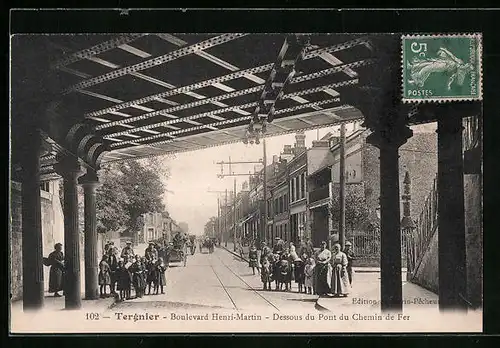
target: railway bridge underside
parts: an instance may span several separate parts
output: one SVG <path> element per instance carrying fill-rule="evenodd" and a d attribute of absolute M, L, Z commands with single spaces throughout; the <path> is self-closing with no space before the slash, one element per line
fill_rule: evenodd
<path fill-rule="evenodd" d="M 463 216 L 463 173 L 461 151 L 461 118 L 480 113 L 479 105 L 428 105 L 402 104 L 400 92 L 400 37 L 396 35 L 342 35 L 258 34 L 230 33 L 214 35 L 200 34 L 162 34 L 95 35 L 21 35 L 12 37 L 11 91 L 11 179 L 22 183 L 23 287 L 23 305 L 26 310 L 43 307 L 43 265 L 40 205 L 40 182 L 62 177 L 64 184 L 64 241 L 66 260 L 66 309 L 76 309 L 81 307 L 77 185 L 83 185 L 85 194 L 85 297 L 92 300 L 98 296 L 97 273 L 96 187 L 99 183 L 98 170 L 103 164 L 161 155 L 169 155 L 244 141 L 258 141 L 262 138 L 329 126 L 361 119 L 372 132 L 368 141 L 380 149 L 381 205 L 381 305 L 383 309 L 402 309 L 400 202 L 398 179 L 398 149 L 412 134 L 409 125 L 438 120 L 439 179 L 446 183 L 446 194 L 440 195 L 440 212 L 448 216 Z M 440 274 L 440 307 L 464 307 L 461 297 L 464 285 L 465 237 L 463 220 L 440 221 L 439 240 L 447 246 L 447 253 L 440 253 L 440 266 L 451 271 Z"/>

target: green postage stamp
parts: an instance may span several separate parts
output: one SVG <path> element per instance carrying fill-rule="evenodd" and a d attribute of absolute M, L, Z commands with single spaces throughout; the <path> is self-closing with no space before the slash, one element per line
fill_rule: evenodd
<path fill-rule="evenodd" d="M 438 35 L 403 35 L 402 40 L 402 83 L 403 101 L 415 103 L 422 102 L 443 102 L 465 100 L 482 100 L 482 71 L 481 67 L 482 51 L 481 34 L 475 34 L 451 35 L 442 34 Z"/>

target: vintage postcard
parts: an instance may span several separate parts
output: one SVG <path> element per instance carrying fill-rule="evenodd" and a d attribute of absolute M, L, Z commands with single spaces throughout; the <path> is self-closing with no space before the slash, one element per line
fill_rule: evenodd
<path fill-rule="evenodd" d="M 195 34 L 162 32 L 127 34 L 89 34 L 11 35 L 11 102 L 10 250 L 10 333 L 244 333 L 481 332 L 483 299 L 482 240 L 482 37 L 480 33 L 436 34 L 377 33 L 282 33 L 254 34 L 239 32 Z"/>

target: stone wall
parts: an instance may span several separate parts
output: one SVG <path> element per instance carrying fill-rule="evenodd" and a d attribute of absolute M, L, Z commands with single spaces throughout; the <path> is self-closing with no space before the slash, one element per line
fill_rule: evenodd
<path fill-rule="evenodd" d="M 438 292 L 439 283 L 438 250 L 438 229 L 437 229 L 431 240 L 428 248 L 422 259 L 421 263 L 417 267 L 412 282 L 416 283 L 425 288 L 436 293 Z"/>
<path fill-rule="evenodd" d="M 11 292 L 13 301 L 22 298 L 22 207 L 21 194 L 21 184 L 16 182 L 11 182 L 11 226 L 9 231 L 10 235 L 10 249 L 11 255 L 10 259 L 11 283 Z M 64 225 L 63 214 L 59 196 L 59 186 L 57 181 L 50 182 L 50 192 L 41 191 L 41 209 L 43 253 L 45 257 L 54 250 L 54 244 L 59 242 L 64 243 Z M 44 267 L 44 289 L 48 290 L 49 267 Z"/>
<path fill-rule="evenodd" d="M 483 284 L 483 249 L 482 218 L 481 209 L 482 203 L 481 176 L 476 174 L 464 175 L 465 205 L 465 231 L 466 235 L 467 277 L 467 295 L 468 299 L 475 308 L 482 304 Z"/>
<path fill-rule="evenodd" d="M 21 185 L 16 182 L 11 182 L 11 188 L 9 226 L 10 264 L 8 265 L 10 266 L 11 298 L 14 300 L 22 298 L 23 291 L 22 288 L 22 216 Z"/>
<path fill-rule="evenodd" d="M 467 299 L 473 307 L 480 307 L 482 304 L 483 276 L 483 242 L 482 219 L 482 183 L 481 174 L 464 174 L 464 196 L 466 247 Z M 438 235 L 437 230 L 429 248 L 423 258 L 423 260 L 416 272 L 415 277 L 412 281 L 433 291 L 438 293 L 438 257 L 439 253 L 437 245 Z"/>
<path fill-rule="evenodd" d="M 467 298 L 473 307 L 479 307 L 482 303 L 483 277 L 483 259 L 482 255 L 483 249 L 482 231 L 481 198 L 481 179 L 480 175 L 464 175 L 465 215 L 466 251 L 467 294 Z M 438 273 L 438 232 L 437 230 L 415 274 L 415 278 L 412 281 L 437 293 L 439 280 Z"/>

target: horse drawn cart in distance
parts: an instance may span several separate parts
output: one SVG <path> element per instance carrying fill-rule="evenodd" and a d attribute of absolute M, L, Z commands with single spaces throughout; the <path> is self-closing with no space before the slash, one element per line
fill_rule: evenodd
<path fill-rule="evenodd" d="M 208 251 L 209 253 L 213 253 L 215 244 L 213 240 L 211 238 L 207 237 L 200 243 L 200 253 L 203 253 L 203 249 L 205 248 L 209 250 Z"/>
<path fill-rule="evenodd" d="M 187 262 L 187 239 L 179 234 L 177 234 L 174 238 L 173 242 L 170 242 L 167 247 L 166 253 L 167 265 L 169 265 L 172 263 L 182 262 L 184 267 L 186 266 Z"/>

